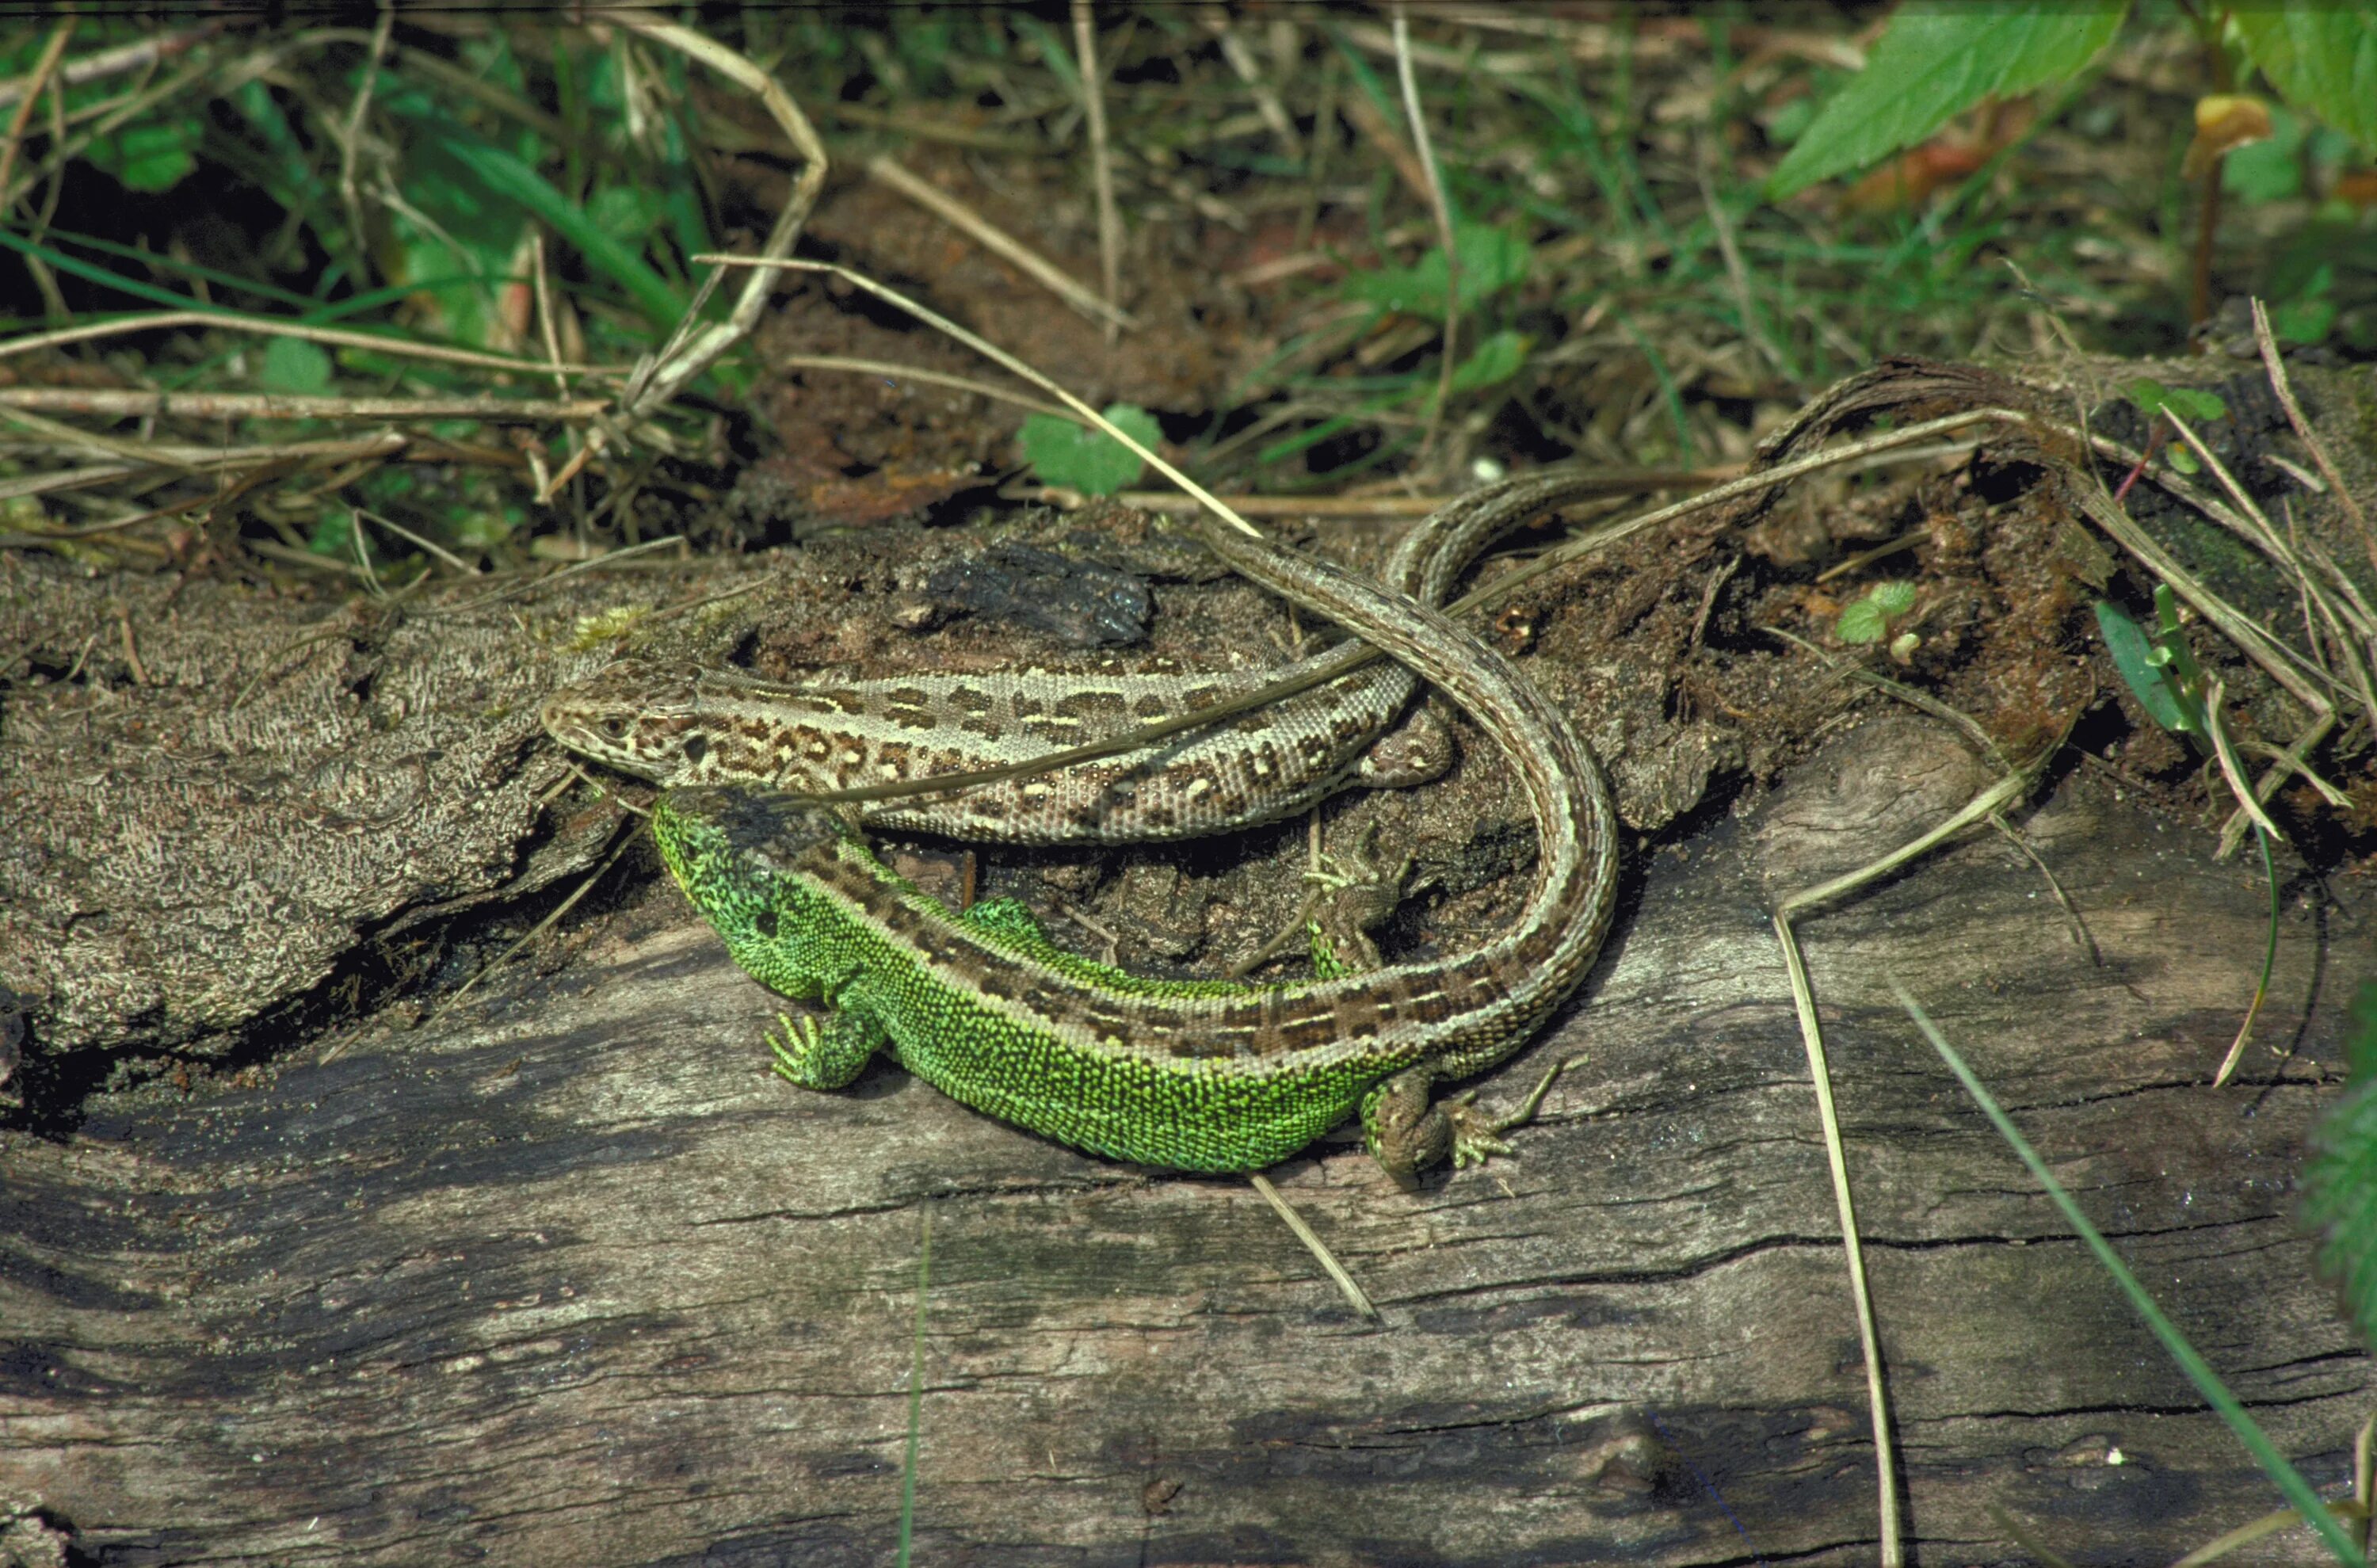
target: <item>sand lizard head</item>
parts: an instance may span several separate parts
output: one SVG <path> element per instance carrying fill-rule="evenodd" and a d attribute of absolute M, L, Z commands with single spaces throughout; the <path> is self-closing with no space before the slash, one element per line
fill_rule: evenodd
<path fill-rule="evenodd" d="M 699 680 L 693 675 L 648 661 L 625 659 L 548 696 L 539 713 L 545 732 L 564 746 L 613 768 L 664 784 L 697 781 L 711 744 L 706 735 Z"/>

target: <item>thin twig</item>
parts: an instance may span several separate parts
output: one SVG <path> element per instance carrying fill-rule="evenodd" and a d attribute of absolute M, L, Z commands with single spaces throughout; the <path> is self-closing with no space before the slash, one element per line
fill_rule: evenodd
<path fill-rule="evenodd" d="M 187 50 L 224 30 L 232 23 L 220 19 L 197 28 L 125 44 L 78 59 L 58 73 L 58 80 L 70 87 L 143 68 Z M 0 83 L 0 106 L 37 95 L 43 84 L 39 67 L 33 72 Z"/>

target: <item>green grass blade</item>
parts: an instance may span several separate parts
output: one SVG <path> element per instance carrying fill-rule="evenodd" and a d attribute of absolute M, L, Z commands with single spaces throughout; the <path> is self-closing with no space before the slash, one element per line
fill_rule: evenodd
<path fill-rule="evenodd" d="M 579 205 L 567 198 L 532 167 L 499 149 L 460 137 L 444 138 L 446 151 L 468 167 L 492 189 L 518 201 L 580 252 L 590 265 L 609 276 L 631 295 L 646 317 L 661 327 L 672 327 L 682 315 L 687 301 L 638 256 L 600 228 Z"/>
<path fill-rule="evenodd" d="M 1893 979 L 1893 988 L 1916 1024 L 2117 1284 L 2162 1345 L 2287 1500 L 2320 1536 L 2338 1562 L 2356 1568 L 2367 1568 L 2363 1555 L 2307 1480 L 2278 1451 L 2210 1367 L 2164 1313 L 2002 1109 L 1903 985 Z"/>

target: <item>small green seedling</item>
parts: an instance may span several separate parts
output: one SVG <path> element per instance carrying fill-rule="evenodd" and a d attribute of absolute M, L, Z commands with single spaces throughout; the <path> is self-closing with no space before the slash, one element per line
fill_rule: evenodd
<path fill-rule="evenodd" d="M 1145 467 L 1141 457 L 1108 436 L 1054 414 L 1035 413 L 1024 422 L 1018 438 L 1024 455 L 1045 484 L 1098 496 L 1111 496 L 1138 480 Z M 1116 403 L 1104 410 L 1105 417 L 1146 446 L 1153 447 L 1162 437 L 1154 416 L 1136 405 Z"/>
<path fill-rule="evenodd" d="M 2141 377 L 2125 385 L 2123 395 L 2153 423 L 2165 410 L 2194 424 L 2225 418 L 2228 414 L 2225 402 L 2217 395 L 2196 389 L 2166 387 L 2151 378 Z M 2191 476 L 2200 471 L 2200 465 L 2192 451 L 2184 443 L 2173 442 L 2168 449 L 2168 458 L 2173 468 Z"/>
<path fill-rule="evenodd" d="M 1912 611 L 1917 595 L 1915 584 L 1902 581 L 1885 581 L 1872 585 L 1864 597 L 1847 605 L 1842 612 L 1835 626 L 1835 634 L 1845 644 L 1868 645 L 1881 641 L 1892 623 Z M 1894 656 L 1904 637 L 1893 642 Z"/>
<path fill-rule="evenodd" d="M 2176 597 L 2167 584 L 2156 585 L 2156 628 L 2151 635 L 2125 612 L 2108 601 L 2097 601 L 2094 607 L 2099 628 L 2118 670 L 2148 714 L 2162 728 L 2187 736 L 2201 749 L 2207 733 L 2203 699 L 2206 680 L 2194 659 L 2179 619 Z"/>

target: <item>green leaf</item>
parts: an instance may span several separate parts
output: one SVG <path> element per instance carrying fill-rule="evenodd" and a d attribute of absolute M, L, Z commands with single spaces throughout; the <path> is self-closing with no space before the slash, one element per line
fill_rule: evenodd
<path fill-rule="evenodd" d="M 2168 409 L 2193 424 L 2227 417 L 2228 411 L 2224 401 L 2216 394 L 2192 388 L 2168 388 L 2152 378 L 2141 377 L 2128 383 L 2121 389 L 2126 399 L 2150 418 Z"/>
<path fill-rule="evenodd" d="M 1977 6 L 1914 0 L 1894 16 L 1860 72 L 1829 100 L 1768 181 L 1768 197 L 1777 200 L 1839 174 L 1865 167 L 1923 140 L 1953 116 L 1992 96 L 2011 96 L 2075 76 L 2113 39 L 2128 8 L 2128 0 L 2024 0 L 2020 3 Z"/>
<path fill-rule="evenodd" d="M 2270 111 L 2272 137 L 2230 150 L 2222 160 L 2221 189 L 2251 204 L 2290 198 L 2301 193 L 2304 161 L 2299 153 L 2306 136 L 2303 117 L 2274 105 Z"/>
<path fill-rule="evenodd" d="M 1454 241 L 1461 266 L 1461 304 L 1465 310 L 1522 281 L 1526 276 L 1532 258 L 1532 244 L 1512 231 L 1482 225 L 1456 224 Z M 1446 259 L 1441 248 L 1428 250 L 1412 268 L 1393 267 L 1351 273 L 1342 285 L 1344 294 L 1400 312 L 1441 320 L 1445 317 L 1448 293 Z"/>
<path fill-rule="evenodd" d="M 2192 476 L 2201 472 L 2201 465 L 2191 449 L 2182 443 L 2175 441 L 2165 449 L 2165 455 L 2172 468 L 2182 474 Z"/>
<path fill-rule="evenodd" d="M 1842 611 L 1835 628 L 1836 635 L 1843 642 L 1853 645 L 1865 645 L 1878 642 L 1887 630 L 1887 617 L 1870 597 L 1854 602 Z"/>
<path fill-rule="evenodd" d="M 2281 342 L 2295 344 L 2312 344 L 2325 340 L 2340 310 L 2335 302 L 2323 298 L 2308 298 L 2291 302 L 2273 313 L 2272 323 L 2274 333 Z"/>
<path fill-rule="evenodd" d="M 2180 702 L 2167 683 L 2159 664 L 2168 662 L 2168 653 L 2156 648 L 2138 624 L 2120 607 L 2105 601 L 2097 601 L 2094 606 L 2100 631 L 2119 672 L 2150 717 L 2164 729 L 2176 732 L 2186 728 Z"/>
<path fill-rule="evenodd" d="M 2231 8 L 2231 19 L 2248 54 L 2286 101 L 2357 139 L 2365 150 L 2377 150 L 2377 11 L 2365 5 L 2330 4 L 2323 0 L 2246 0 Z"/>
<path fill-rule="evenodd" d="M 332 508 L 323 512 L 317 520 L 307 536 L 306 546 L 310 553 L 319 556 L 336 557 L 351 555 L 355 520 L 352 510 L 344 508 Z"/>
<path fill-rule="evenodd" d="M 1511 330 L 1496 331 L 1479 343 L 1451 377 L 1451 389 L 1460 392 L 1473 391 L 1507 380 L 1521 369 L 1534 340 L 1529 335 Z"/>
<path fill-rule="evenodd" d="M 2377 981 L 2364 981 L 2355 998 L 2346 1044 L 2348 1067 L 2347 1091 L 2320 1119 L 2311 1133 L 2312 1153 L 2303 1170 L 2301 1220 L 2320 1239 L 2315 1259 L 2321 1273 L 2340 1286 L 2346 1313 L 2365 1345 L 2377 1349 Z"/>
<path fill-rule="evenodd" d="M 192 150 L 204 136 L 204 124 L 194 117 L 137 122 L 121 126 L 111 135 L 95 138 L 86 150 L 86 158 L 131 191 L 157 194 L 170 188 L 197 169 Z"/>
<path fill-rule="evenodd" d="M 1113 495 L 1137 480 L 1144 468 L 1143 459 L 1103 432 L 1082 426 L 1057 415 L 1040 413 L 1027 418 L 1018 437 L 1024 455 L 1045 484 L 1101 496 Z M 1160 438 L 1160 430 L 1152 414 L 1134 405 L 1117 403 L 1103 411 L 1106 418 L 1151 449 Z"/>
<path fill-rule="evenodd" d="M 264 351 L 258 379 L 269 390 L 300 395 L 321 394 L 330 384 L 333 367 L 330 355 L 317 344 L 301 339 L 275 337 Z"/>
<path fill-rule="evenodd" d="M 1886 617 L 1894 617 L 1905 615 L 1914 605 L 1917 596 L 1917 587 L 1911 582 L 1893 580 L 1877 583 L 1869 589 L 1866 598 Z"/>
<path fill-rule="evenodd" d="M 650 236 L 661 219 L 663 204 L 660 195 L 633 185 L 620 184 L 606 186 L 595 191 L 585 204 L 588 216 L 595 225 L 615 240 L 639 245 Z"/>

